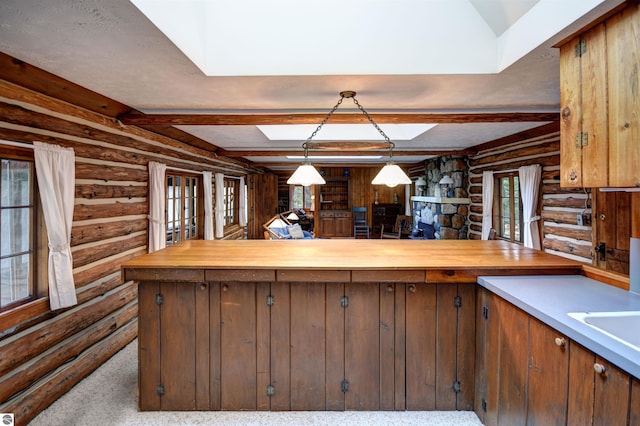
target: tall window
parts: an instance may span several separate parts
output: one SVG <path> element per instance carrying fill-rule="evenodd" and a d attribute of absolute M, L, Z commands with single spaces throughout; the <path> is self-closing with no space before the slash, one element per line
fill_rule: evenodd
<path fill-rule="evenodd" d="M 203 220 L 204 214 L 203 195 L 201 181 L 202 177 L 198 175 L 193 175 L 172 172 L 167 174 L 166 209 L 167 239 L 167 246 L 185 240 L 203 238 Z"/>
<path fill-rule="evenodd" d="M 304 187 L 302 186 L 294 186 L 292 189 L 292 208 L 310 210 L 312 207 L 312 191 L 311 186 Z"/>
<path fill-rule="evenodd" d="M 237 194 L 239 193 L 239 181 L 235 179 L 230 179 L 224 178 L 224 201 L 225 205 L 224 218 L 224 226 L 227 226 L 238 223 L 238 211 L 239 207 Z"/>
<path fill-rule="evenodd" d="M 507 174 L 498 174 L 494 175 L 495 179 L 494 198 L 494 217 L 493 224 L 496 231 L 496 237 L 502 239 L 514 242 L 523 242 L 523 237 L 522 202 L 519 185 L 519 178 L 517 173 L 509 173 Z"/>
<path fill-rule="evenodd" d="M 37 285 L 37 263 L 39 259 L 36 252 L 37 244 L 36 228 L 40 224 L 37 197 L 37 190 L 33 157 L 33 153 L 29 152 L 23 156 L 10 151 L 6 153 L 0 149 L 1 172 L 0 177 L 0 310 L 21 304 L 43 295 Z"/>

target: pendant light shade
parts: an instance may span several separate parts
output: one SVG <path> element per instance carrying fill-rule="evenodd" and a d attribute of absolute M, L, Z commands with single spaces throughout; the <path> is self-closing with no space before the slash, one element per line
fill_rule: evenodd
<path fill-rule="evenodd" d="M 380 171 L 375 177 L 372 182 L 373 185 L 385 185 L 389 187 L 394 187 L 401 184 L 411 184 L 412 182 L 408 176 L 404 172 L 397 164 L 387 163 Z"/>
<path fill-rule="evenodd" d="M 315 168 L 314 166 L 307 162 L 301 164 L 287 181 L 287 184 L 294 185 L 301 185 L 306 187 L 311 185 L 318 184 L 324 184 L 327 182 L 325 180 Z"/>

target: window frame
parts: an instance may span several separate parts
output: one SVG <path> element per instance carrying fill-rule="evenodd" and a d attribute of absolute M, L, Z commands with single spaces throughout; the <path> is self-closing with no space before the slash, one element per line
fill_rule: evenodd
<path fill-rule="evenodd" d="M 223 196 L 224 208 L 224 229 L 232 227 L 239 226 L 239 197 L 240 193 L 239 188 L 240 180 L 233 178 L 229 178 L 225 176 L 223 180 L 224 182 L 224 192 Z"/>
<path fill-rule="evenodd" d="M 4 313 L 21 308 L 40 299 L 48 299 L 48 237 L 38 187 L 34 153 L 32 149 L 4 145 L 0 144 L 0 159 L 4 159 L 28 162 L 32 164 L 31 173 L 31 196 L 30 205 L 32 209 L 32 217 L 30 225 L 30 273 L 28 288 L 28 296 L 14 301 L 4 306 L 0 306 L 0 312 Z"/>
<path fill-rule="evenodd" d="M 179 242 L 192 239 L 204 239 L 204 191 L 203 178 L 201 174 L 182 171 L 168 170 L 165 173 L 165 221 L 166 245 L 167 247 Z M 187 202 L 187 181 L 195 182 L 195 194 L 188 192 L 193 195 L 188 198 L 190 206 L 195 198 L 195 214 L 189 216 L 189 220 L 193 235 L 190 232 L 188 236 L 184 234 L 181 226 L 175 232 L 175 227 L 170 230 L 170 226 L 177 223 L 181 225 L 186 222 L 185 214 Z M 171 188 L 176 188 L 175 181 L 179 177 L 180 185 L 179 197 L 181 209 L 179 210 L 180 216 L 170 221 L 170 210 L 172 207 L 175 213 L 175 208 L 170 201 L 176 199 L 174 190 L 170 189 L 170 180 L 173 180 Z M 191 223 L 195 220 L 195 224 Z"/>
<path fill-rule="evenodd" d="M 301 185 L 290 185 L 290 199 L 289 203 L 290 209 L 302 209 L 306 211 L 310 211 L 313 210 L 314 196 L 313 186 L 309 186 L 305 187 Z M 295 203 L 296 195 L 296 191 L 302 191 L 302 206 L 297 206 Z"/>
<path fill-rule="evenodd" d="M 493 173 L 494 183 L 492 226 L 496 232 L 495 238 L 511 242 L 522 245 L 524 244 L 524 230 L 523 213 L 522 194 L 519 185 L 519 174 L 516 170 L 511 172 Z M 501 183 L 504 178 L 509 178 L 509 204 L 510 208 L 509 223 L 516 225 L 516 217 L 515 213 L 518 209 L 519 215 L 519 220 L 517 220 L 520 231 L 520 240 L 516 239 L 516 226 L 510 226 L 510 232 L 508 236 L 504 234 L 501 224 L 501 218 L 503 217 L 502 204 L 502 187 Z M 515 203 L 515 179 L 518 178 L 518 186 L 517 190 L 518 198 L 517 209 Z"/>

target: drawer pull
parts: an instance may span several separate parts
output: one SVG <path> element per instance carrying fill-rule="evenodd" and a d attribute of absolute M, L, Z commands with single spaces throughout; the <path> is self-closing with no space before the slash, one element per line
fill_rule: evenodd
<path fill-rule="evenodd" d="M 415 284 L 411 284 L 408 286 L 408 290 L 412 293 L 415 293 L 417 289 Z"/>
<path fill-rule="evenodd" d="M 598 374 L 604 374 L 606 370 L 605 366 L 599 363 L 595 363 L 594 366 L 594 371 Z"/>
<path fill-rule="evenodd" d="M 563 349 L 566 345 L 566 342 L 564 338 L 560 337 L 556 337 L 555 339 L 555 343 L 558 347 L 562 347 Z"/>

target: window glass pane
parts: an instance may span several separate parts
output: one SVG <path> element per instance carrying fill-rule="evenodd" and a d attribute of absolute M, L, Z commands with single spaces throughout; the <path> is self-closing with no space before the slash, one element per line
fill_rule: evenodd
<path fill-rule="evenodd" d="M 304 209 L 311 209 L 312 207 L 312 193 L 311 188 L 312 187 L 308 186 L 307 187 L 303 187 L 304 189 Z"/>
<path fill-rule="evenodd" d="M 508 197 L 510 196 L 509 185 L 510 181 L 508 177 L 501 179 L 501 197 Z"/>
<path fill-rule="evenodd" d="M 22 208 L 2 209 L 0 217 L 1 231 L 2 238 L 0 248 L 0 255 L 4 257 L 30 251 L 30 241 L 31 207 Z"/>
<path fill-rule="evenodd" d="M 304 187 L 300 186 L 294 186 L 293 191 L 293 202 L 292 204 L 293 208 L 303 208 L 304 204 Z"/>
<path fill-rule="evenodd" d="M 23 254 L 23 255 L 6 258 L 0 260 L 0 307 L 4 307 L 12 303 L 26 298 L 30 296 L 29 292 L 30 274 L 30 264 L 31 254 Z"/>
<path fill-rule="evenodd" d="M 3 159 L 2 162 L 1 180 L 2 184 L 1 191 L 1 207 L 23 206 L 27 206 L 31 204 L 31 184 L 30 177 L 32 173 L 32 165 L 30 162 L 14 160 Z"/>

